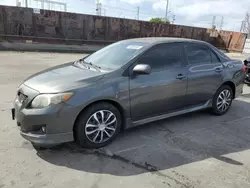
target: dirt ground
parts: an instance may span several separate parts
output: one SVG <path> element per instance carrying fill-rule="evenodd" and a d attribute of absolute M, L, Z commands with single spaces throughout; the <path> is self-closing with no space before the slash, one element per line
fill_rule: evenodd
<path fill-rule="evenodd" d="M 107 188 L 113 187 L 125 188 L 129 187 L 142 188 L 164 188 L 168 187 L 179 188 L 189 188 L 194 187 L 205 188 L 209 187 L 228 188 L 250 188 L 250 87 L 245 86 L 243 95 L 234 101 L 231 109 L 226 115 L 218 117 L 205 112 L 198 112 L 184 115 L 153 123 L 123 132 L 111 145 L 99 150 L 83 150 L 73 143 L 64 144 L 53 149 L 41 150 L 35 150 L 31 144 L 20 136 L 15 121 L 12 121 L 10 110 L 19 84 L 29 75 L 46 68 L 73 60 L 83 55 L 77 54 L 35 53 L 0 52 L 0 95 L 2 99 L 0 103 L 0 188 L 58 188 Z M 235 58 L 244 59 L 243 55 L 229 54 Z"/>

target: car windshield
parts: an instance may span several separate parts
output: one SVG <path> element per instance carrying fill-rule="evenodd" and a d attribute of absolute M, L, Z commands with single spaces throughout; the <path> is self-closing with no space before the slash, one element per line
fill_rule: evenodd
<path fill-rule="evenodd" d="M 144 42 L 141 42 L 122 41 L 120 41 L 122 42 L 117 42 L 107 46 L 96 52 L 92 54 L 84 59 L 84 62 L 87 63 L 97 66 L 101 68 L 112 69 L 117 69 L 123 66 L 124 65 L 135 56 L 139 53 L 140 53 L 143 48 L 148 44 Z"/>

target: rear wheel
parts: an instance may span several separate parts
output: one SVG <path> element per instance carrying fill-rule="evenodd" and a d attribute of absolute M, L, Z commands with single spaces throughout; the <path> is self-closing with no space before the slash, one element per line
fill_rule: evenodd
<path fill-rule="evenodd" d="M 227 85 L 222 85 L 217 91 L 214 97 L 212 106 L 212 110 L 214 114 L 218 115 L 222 115 L 224 114 L 228 111 L 231 106 L 233 98 L 233 94 L 232 89 L 231 87 Z"/>
<path fill-rule="evenodd" d="M 103 103 L 98 103 L 91 106 L 81 113 L 79 118 L 77 122 L 76 123 L 76 132 L 77 140 L 82 147 L 93 148 L 99 148 L 104 146 L 108 144 L 117 136 L 120 131 L 121 127 L 121 115 L 118 109 L 110 103 L 102 102 Z"/>

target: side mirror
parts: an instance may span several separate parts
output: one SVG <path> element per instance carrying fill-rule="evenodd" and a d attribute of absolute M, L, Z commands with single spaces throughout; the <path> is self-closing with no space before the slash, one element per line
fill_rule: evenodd
<path fill-rule="evenodd" d="M 151 67 L 149 65 L 145 64 L 138 64 L 133 68 L 133 72 L 137 74 L 150 74 L 151 72 Z"/>

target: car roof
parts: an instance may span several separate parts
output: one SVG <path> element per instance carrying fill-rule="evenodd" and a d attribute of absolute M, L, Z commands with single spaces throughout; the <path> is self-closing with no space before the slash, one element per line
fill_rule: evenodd
<path fill-rule="evenodd" d="M 190 39 L 186 38 L 182 38 L 166 37 L 146 37 L 142 38 L 139 38 L 127 39 L 124 41 L 139 42 L 144 42 L 150 44 L 156 44 L 163 43 L 180 42 L 191 42 L 207 44 L 206 42 L 198 40 Z"/>
<path fill-rule="evenodd" d="M 165 43 L 182 42 L 188 42 L 198 44 L 202 44 L 206 45 L 212 49 L 220 57 L 221 61 L 228 61 L 229 57 L 228 57 L 217 48 L 216 47 L 212 45 L 207 42 L 199 40 L 184 38 L 165 37 L 164 37 L 147 37 L 143 38 L 140 38 L 126 39 L 122 41 L 140 42 L 143 42 L 147 44 L 149 46 L 153 46 L 159 44 Z"/>

